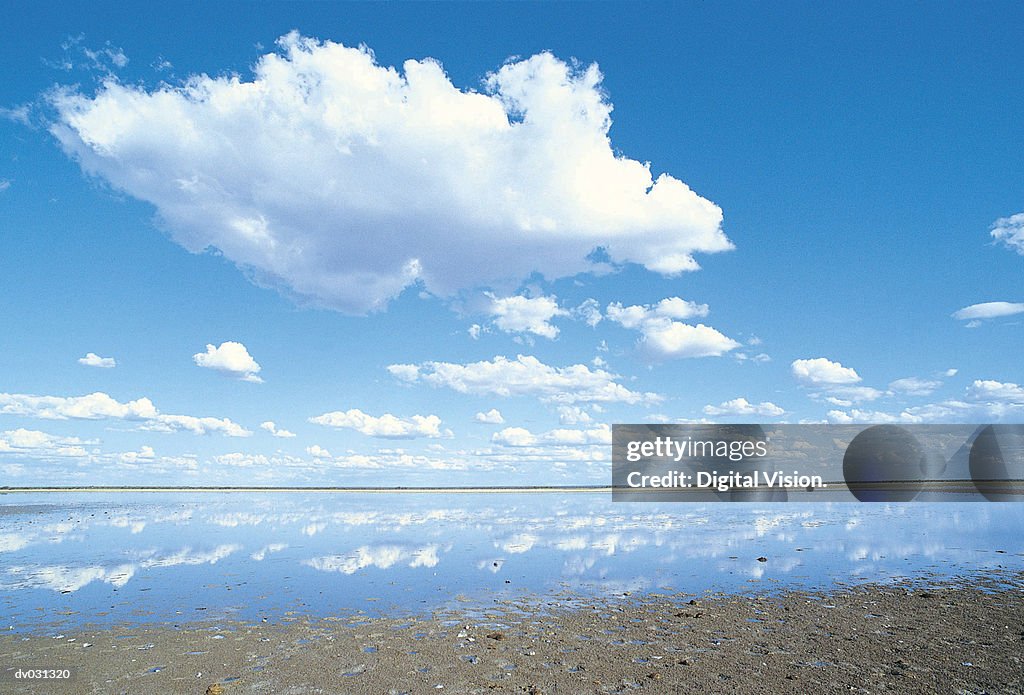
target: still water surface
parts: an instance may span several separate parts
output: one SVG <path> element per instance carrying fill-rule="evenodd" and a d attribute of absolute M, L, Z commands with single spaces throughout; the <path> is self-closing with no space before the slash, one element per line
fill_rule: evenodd
<path fill-rule="evenodd" d="M 21 493 L 0 495 L 0 619 L 4 629 L 45 631 L 97 624 L 237 619 L 278 621 L 291 616 L 409 615 L 457 605 L 472 611 L 505 599 L 564 600 L 568 597 L 650 592 L 775 592 L 791 588 L 814 589 L 897 579 L 968 577 L 995 569 L 1024 570 L 1024 504 L 904 504 L 612 503 L 609 493 L 491 493 L 469 494 L 381 493 L 124 493 Z"/>

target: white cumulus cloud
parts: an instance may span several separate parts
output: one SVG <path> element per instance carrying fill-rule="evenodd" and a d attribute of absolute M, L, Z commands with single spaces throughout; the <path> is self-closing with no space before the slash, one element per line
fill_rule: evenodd
<path fill-rule="evenodd" d="M 624 306 L 620 303 L 611 303 L 606 310 L 606 317 L 628 329 L 640 330 L 642 337 L 639 344 L 654 356 L 661 358 L 677 358 L 719 356 L 742 345 L 711 327 L 701 324 L 693 325 L 679 321 L 708 315 L 708 306 L 684 300 L 678 297 L 669 297 L 653 305 L 640 305 Z"/>
<path fill-rule="evenodd" d="M 794 376 L 801 381 L 813 385 L 844 385 L 860 382 L 861 378 L 854 369 L 845 367 L 840 363 L 823 358 L 799 359 L 792 362 L 791 367 Z"/>
<path fill-rule="evenodd" d="M 310 418 L 310 422 L 331 427 L 351 429 L 372 437 L 392 439 L 410 439 L 420 437 L 436 438 L 452 436 L 450 430 L 440 430 L 441 418 L 435 415 L 414 415 L 409 418 L 401 418 L 387 413 L 379 417 L 367 414 L 358 409 L 351 409 L 347 411 L 334 411 Z"/>
<path fill-rule="evenodd" d="M 271 421 L 265 421 L 260 424 L 260 427 L 274 436 L 280 438 L 292 438 L 296 436 L 294 433 L 284 429 L 278 428 L 275 422 Z"/>
<path fill-rule="evenodd" d="M 856 409 L 848 411 L 832 410 L 827 413 L 828 422 L 839 424 L 867 423 L 874 424 L 895 424 L 899 423 L 912 424 L 921 423 L 925 421 L 923 417 L 916 414 L 910 409 L 894 414 L 878 411 L 871 411 Z"/>
<path fill-rule="evenodd" d="M 733 248 L 721 229 L 721 209 L 666 172 L 653 178 L 648 164 L 619 155 L 609 138 L 611 105 L 601 87 L 602 76 L 596 65 L 578 68 L 547 53 L 509 62 L 488 76 L 481 91 L 456 88 L 435 59 L 406 60 L 400 69 L 377 65 L 371 50 L 303 37 L 293 32 L 278 40 L 278 50 L 256 60 L 252 76 L 193 74 L 180 86 L 161 84 L 151 89 L 108 76 L 94 95 L 63 87 L 48 96 L 57 113 L 51 132 L 86 172 L 153 206 L 172 239 L 193 253 L 216 248 L 261 284 L 276 286 L 291 296 L 356 314 L 382 308 L 405 288 L 418 283 L 435 295 L 450 296 L 462 289 L 515 284 L 536 272 L 548 278 L 568 277 L 595 267 L 592 252 L 599 247 L 613 264 L 631 262 L 668 276 L 699 268 L 694 255 Z"/>
<path fill-rule="evenodd" d="M 1024 255 L 1024 213 L 1019 213 L 1006 218 L 1000 218 L 994 223 L 990 233 L 994 240 L 1004 243 L 1008 247 L 1015 250 L 1019 254 Z"/>
<path fill-rule="evenodd" d="M 560 316 L 569 316 L 569 311 L 559 308 L 556 297 L 542 296 L 537 297 L 515 296 L 500 298 L 488 293 L 491 302 L 489 310 L 496 326 L 504 332 L 513 333 L 527 332 L 551 339 L 555 338 L 559 333 L 559 328 L 550 323 L 551 319 Z"/>
<path fill-rule="evenodd" d="M 564 428 L 551 430 L 540 434 L 535 434 L 524 428 L 518 427 L 512 427 L 506 428 L 492 435 L 492 443 L 512 447 L 530 447 L 544 444 L 555 446 L 580 446 L 593 444 L 604 445 L 610 445 L 612 441 L 611 436 L 611 426 L 603 424 L 587 429 L 574 429 Z"/>
<path fill-rule="evenodd" d="M 775 417 L 783 415 L 786 411 L 777 405 L 768 401 L 755 404 L 742 397 L 722 402 L 719 406 L 707 405 L 703 408 L 704 413 L 711 416 L 733 415 L 740 416 L 751 415 L 769 417 Z"/>
<path fill-rule="evenodd" d="M 242 380 L 257 383 L 262 383 L 262 379 L 257 375 L 261 370 L 261 366 L 256 362 L 242 343 L 231 341 L 225 341 L 219 346 L 207 344 L 205 352 L 193 355 L 194 362 L 201 367 L 213 369 Z"/>
<path fill-rule="evenodd" d="M 21 428 L 0 433 L 0 453 L 17 454 L 29 454 L 36 456 L 81 457 L 89 454 L 83 445 L 93 443 L 84 441 L 76 437 L 62 437 L 36 430 L 31 430 Z"/>
<path fill-rule="evenodd" d="M 78 363 L 82 365 L 101 368 L 112 368 L 116 367 L 116 360 L 111 357 L 102 357 L 90 351 L 86 356 L 78 359 Z"/>
<path fill-rule="evenodd" d="M 505 421 L 499 410 L 493 408 L 486 412 L 477 412 L 474 418 L 477 422 L 488 424 L 503 424 Z"/>
<path fill-rule="evenodd" d="M 560 424 L 565 425 L 573 425 L 588 424 L 593 421 L 591 415 L 584 409 L 578 406 L 572 406 L 564 405 L 557 408 Z"/>
<path fill-rule="evenodd" d="M 86 395 L 69 397 L 0 393 L 0 413 L 25 416 L 51 420 L 82 419 L 90 420 L 113 419 L 138 422 L 141 429 L 166 432 L 188 431 L 198 434 L 217 432 L 230 436 L 250 436 L 251 432 L 227 418 L 201 417 L 160 413 L 149 398 L 140 398 L 123 404 L 102 391 Z"/>
<path fill-rule="evenodd" d="M 967 396 L 975 400 L 997 401 L 1006 401 L 1024 404 L 1024 387 L 1014 383 L 1006 383 L 993 380 L 975 380 L 967 389 Z"/>
<path fill-rule="evenodd" d="M 538 440 L 536 436 L 527 429 L 519 427 L 508 427 L 492 435 L 492 442 L 507 446 L 532 446 L 536 444 Z"/>
<path fill-rule="evenodd" d="M 553 367 L 532 356 L 518 355 L 515 361 L 498 355 L 493 360 L 464 364 L 431 361 L 420 364 L 397 364 L 388 366 L 388 370 L 395 378 L 412 383 L 422 382 L 434 386 L 444 386 L 457 392 L 480 395 L 519 396 L 535 396 L 545 401 L 560 404 L 571 404 L 579 402 L 623 402 L 632 404 L 660 402 L 661 398 L 658 394 L 634 392 L 618 382 L 619 376 L 601 369 L 591 370 L 587 365 L 579 364 L 563 367 Z"/>

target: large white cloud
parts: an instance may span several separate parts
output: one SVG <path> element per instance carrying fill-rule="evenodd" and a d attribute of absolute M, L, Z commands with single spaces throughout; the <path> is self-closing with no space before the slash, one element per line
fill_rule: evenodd
<path fill-rule="evenodd" d="M 714 328 L 702 324 L 692 325 L 678 321 L 708 315 L 707 304 L 698 304 L 676 297 L 669 297 L 653 305 L 640 305 L 624 306 L 620 303 L 611 303 L 606 310 L 606 317 L 628 329 L 639 330 L 642 335 L 640 346 L 657 358 L 677 358 L 719 356 L 740 346 L 738 342 L 726 336 Z"/>
<path fill-rule="evenodd" d="M 419 437 L 437 438 L 451 436 L 451 430 L 440 430 L 441 418 L 436 415 L 414 415 L 408 418 L 401 418 L 388 413 L 377 417 L 365 413 L 358 409 L 351 409 L 347 411 L 333 411 L 308 419 L 312 423 L 339 428 L 351 429 L 371 437 L 395 439 L 409 439 Z"/>
<path fill-rule="evenodd" d="M 82 419 L 90 420 L 111 419 L 137 421 L 141 429 L 166 432 L 189 431 L 196 434 L 221 433 L 230 436 L 249 436 L 252 432 L 227 418 L 201 417 L 160 413 L 149 398 L 140 398 L 123 404 L 102 391 L 86 395 L 66 397 L 0 393 L 0 413 L 53 420 Z"/>
<path fill-rule="evenodd" d="M 1018 254 L 1024 255 L 1024 213 L 1019 213 L 1006 218 L 999 218 L 993 225 L 991 232 L 991 236 L 996 240 L 1017 251 Z"/>
<path fill-rule="evenodd" d="M 242 380 L 257 383 L 262 383 L 262 379 L 256 374 L 261 371 L 261 367 L 249 353 L 246 347 L 241 343 L 233 341 L 226 341 L 217 346 L 207 344 L 205 352 L 193 355 L 193 360 L 198 366 L 215 370 Z"/>
<path fill-rule="evenodd" d="M 407 60 L 401 70 L 377 65 L 371 51 L 291 34 L 279 39 L 279 51 L 259 58 L 250 81 L 236 75 L 194 75 L 182 86 L 162 85 L 151 90 L 107 78 L 94 96 L 65 87 L 49 94 L 57 113 L 50 131 L 85 171 L 156 207 L 159 220 L 175 241 L 194 253 L 214 247 L 258 281 L 303 299 L 355 314 L 380 308 L 413 282 L 446 297 L 464 288 L 508 286 L 538 272 L 548 278 L 565 277 L 593 268 L 592 251 L 601 247 L 612 262 L 636 262 L 667 276 L 699 268 L 692 254 L 723 251 L 733 247 L 721 229 L 722 210 L 667 173 L 653 179 L 648 164 L 617 154 L 609 139 L 611 106 L 600 87 L 601 75 L 595 64 L 578 70 L 547 52 L 507 63 L 487 78 L 483 93 L 456 88 L 435 60 Z"/>
<path fill-rule="evenodd" d="M 502 356 L 496 356 L 493 360 L 464 364 L 431 361 L 420 364 L 397 364 L 388 366 L 388 371 L 398 379 L 408 382 L 421 382 L 436 386 L 444 386 L 461 393 L 484 395 L 514 396 L 518 395 L 535 396 L 547 402 L 566 404 L 581 402 L 608 402 L 645 403 L 659 402 L 661 397 L 653 393 L 643 393 L 632 391 L 618 382 L 618 376 L 601 369 L 592 370 L 584 364 L 578 364 L 560 368 L 550 366 L 531 356 L 518 355 L 514 361 Z"/>

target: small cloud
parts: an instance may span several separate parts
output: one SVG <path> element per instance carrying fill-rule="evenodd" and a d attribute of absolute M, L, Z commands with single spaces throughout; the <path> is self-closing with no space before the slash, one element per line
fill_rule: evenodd
<path fill-rule="evenodd" d="M 572 311 L 573 315 L 583 321 L 592 328 L 597 326 L 603 318 L 600 308 L 600 304 L 596 299 L 588 298 Z"/>
<path fill-rule="evenodd" d="M 1024 313 L 1024 303 L 1017 303 L 1000 301 L 975 304 L 965 307 L 953 313 L 952 317 L 959 320 L 969 320 L 967 327 L 975 327 L 983 320 L 1005 317 Z"/>
<path fill-rule="evenodd" d="M 101 357 L 90 351 L 86 356 L 78 359 L 77 361 L 81 365 L 107 369 L 116 367 L 116 360 L 112 357 Z"/>
<path fill-rule="evenodd" d="M 996 220 L 991 230 L 990 234 L 994 240 L 1001 243 L 1014 250 L 1019 254 L 1024 255 L 1024 213 L 1019 213 L 1009 217 Z"/>
<path fill-rule="evenodd" d="M 238 342 L 227 341 L 216 347 L 210 343 L 206 347 L 206 352 L 193 355 L 193 359 L 198 366 L 215 370 L 244 381 L 259 383 L 264 381 L 256 374 L 261 371 L 261 367 L 249 353 L 244 345 Z"/>
<path fill-rule="evenodd" d="M 592 416 L 585 410 L 578 406 L 559 406 L 557 410 L 559 415 L 559 422 L 563 425 L 573 425 L 588 424 L 592 422 Z"/>
<path fill-rule="evenodd" d="M 868 423 L 875 424 L 883 424 L 904 423 L 913 424 L 922 422 L 924 418 L 909 411 L 904 411 L 898 414 L 893 414 L 880 411 L 869 411 L 853 409 L 847 412 L 835 410 L 827 412 L 827 421 L 831 423 L 840 424 Z"/>
<path fill-rule="evenodd" d="M 414 415 L 409 418 L 400 418 L 388 413 L 378 417 L 367 414 L 358 409 L 351 409 L 347 411 L 333 411 L 308 419 L 313 423 L 338 428 L 351 429 L 371 437 L 391 439 L 411 439 L 419 437 L 437 438 L 453 436 L 451 430 L 440 430 L 441 418 L 435 415 Z"/>
<path fill-rule="evenodd" d="M 606 317 L 628 329 L 641 331 L 640 346 L 657 358 L 684 358 L 718 356 L 741 346 L 740 344 L 713 328 L 700 323 L 693 325 L 679 321 L 708 315 L 708 304 L 699 304 L 676 297 L 669 297 L 653 305 L 640 305 L 624 306 L 620 303 L 611 303 L 606 310 Z"/>
<path fill-rule="evenodd" d="M 28 104 L 23 104 L 16 107 L 10 108 L 0 107 L 0 118 L 15 122 L 25 126 L 32 126 L 31 115 L 32 107 Z"/>
<path fill-rule="evenodd" d="M 951 368 L 944 371 L 943 374 L 947 378 L 955 376 L 958 372 L 958 369 L 954 368 Z"/>
<path fill-rule="evenodd" d="M 528 430 L 520 427 L 509 427 L 495 433 L 492 437 L 492 442 L 505 446 L 519 447 L 520 446 L 531 446 L 537 444 L 537 437 Z"/>
<path fill-rule="evenodd" d="M 160 413 L 149 398 L 141 398 L 125 403 L 119 402 L 104 392 L 96 392 L 88 395 L 67 397 L 0 393 L 0 413 L 25 416 L 51 420 L 82 419 L 94 420 L 111 419 L 138 422 L 140 429 L 163 432 L 189 431 L 197 434 L 220 433 L 228 436 L 243 437 L 251 435 L 250 431 L 226 418 L 204 417 Z"/>
<path fill-rule="evenodd" d="M 797 379 L 808 384 L 817 386 L 822 385 L 841 385 L 857 383 L 862 380 L 854 369 L 845 367 L 840 363 L 823 357 L 819 358 L 795 360 L 791 365 L 792 372 Z"/>
<path fill-rule="evenodd" d="M 929 395 L 942 385 L 942 381 L 922 379 L 915 377 L 906 377 L 908 378 L 897 379 L 889 384 L 889 390 L 898 393 L 914 396 L 924 396 Z"/>
<path fill-rule="evenodd" d="M 976 380 L 967 388 L 967 396 L 972 399 L 986 401 L 1007 401 L 1015 403 L 1024 403 L 1024 387 L 1014 383 L 1006 383 L 993 380 Z"/>
<path fill-rule="evenodd" d="M 721 416 L 725 415 L 738 416 L 746 416 L 751 415 L 765 417 L 777 417 L 785 414 L 785 410 L 777 405 L 767 401 L 756 404 L 751 403 L 744 398 L 741 397 L 721 403 L 719 406 L 706 405 L 702 411 L 709 416 Z"/>
<path fill-rule="evenodd" d="M 130 61 L 122 48 L 113 45 L 109 40 L 103 46 L 95 49 L 89 47 L 84 44 L 85 34 L 80 34 L 76 36 L 69 36 L 60 44 L 64 54 L 58 61 L 44 60 L 44 64 L 52 68 L 67 72 L 75 69 L 92 70 L 109 77 L 116 69 L 125 68 Z"/>
<path fill-rule="evenodd" d="M 63 437 L 36 430 L 20 429 L 0 432 L 0 452 L 13 455 L 20 454 L 26 454 L 35 456 L 70 457 L 78 458 L 87 456 L 88 452 L 83 445 L 90 445 L 96 442 L 84 441 L 76 437 Z"/>
<path fill-rule="evenodd" d="M 488 424 L 503 424 L 505 421 L 499 410 L 493 408 L 486 412 L 478 412 L 473 418 L 478 422 Z"/>
<path fill-rule="evenodd" d="M 150 446 L 143 445 L 138 452 L 133 451 L 123 452 L 118 456 L 119 460 L 123 463 L 136 463 L 140 462 L 151 461 L 155 459 L 155 450 Z"/>
<path fill-rule="evenodd" d="M 332 454 L 326 449 L 318 445 L 313 445 L 306 448 L 306 452 L 311 456 L 315 458 L 332 458 Z"/>
<path fill-rule="evenodd" d="M 881 398 L 887 394 L 882 391 L 871 387 L 863 386 L 828 386 L 827 393 L 834 397 L 853 402 L 871 401 Z"/>
<path fill-rule="evenodd" d="M 284 429 L 279 429 L 273 421 L 266 421 L 260 424 L 260 427 L 274 436 L 281 438 L 292 438 L 296 436 L 294 433 Z"/>
<path fill-rule="evenodd" d="M 492 442 L 503 446 L 514 447 L 527 447 L 539 445 L 564 446 L 574 447 L 588 445 L 602 445 L 611 444 L 611 430 L 610 426 L 603 424 L 586 430 L 576 429 L 556 429 L 540 434 L 535 434 L 524 428 L 518 427 L 512 427 L 506 428 L 492 435 Z"/>
<path fill-rule="evenodd" d="M 569 316 L 569 311 L 559 308 L 556 297 L 542 296 L 537 297 L 515 296 L 500 299 L 489 293 L 487 295 L 491 300 L 489 311 L 494 318 L 494 326 L 507 333 L 529 333 L 552 339 L 559 335 L 559 328 L 550 323 L 551 319 L 561 316 Z"/>
<path fill-rule="evenodd" d="M 12 181 L 8 179 L 0 179 L 0 192 L 3 192 L 7 190 L 11 187 Z"/>
<path fill-rule="evenodd" d="M 529 355 L 519 355 L 513 360 L 497 355 L 493 360 L 464 364 L 428 361 L 421 364 L 394 364 L 387 367 L 388 372 L 401 381 L 408 383 L 424 383 L 435 387 L 443 386 L 460 393 L 480 395 L 517 396 L 535 396 L 546 402 L 560 404 L 611 402 L 640 403 L 654 403 L 663 400 L 659 394 L 634 392 L 619 382 L 620 377 L 601 369 L 591 370 L 587 365 L 577 364 L 564 367 L 552 367 Z"/>

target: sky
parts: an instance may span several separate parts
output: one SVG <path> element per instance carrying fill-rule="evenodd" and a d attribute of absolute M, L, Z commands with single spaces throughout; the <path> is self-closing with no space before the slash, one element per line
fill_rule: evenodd
<path fill-rule="evenodd" d="M 0 477 L 3 485 L 609 485 L 613 422 L 1024 423 L 1024 88 L 1024 55 L 1016 50 L 1024 9 L 1019 3 L 846 4 L 665 3 L 161 4 L 140 14 L 116 4 L 3 3 L 0 56 Z"/>

